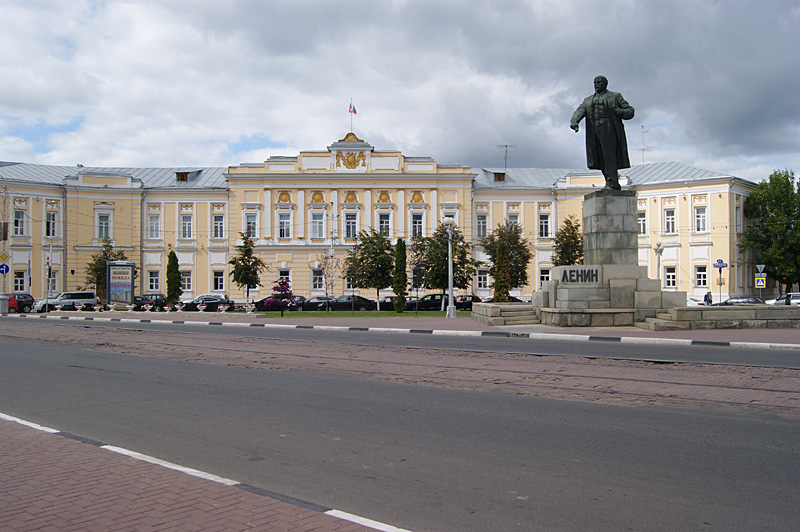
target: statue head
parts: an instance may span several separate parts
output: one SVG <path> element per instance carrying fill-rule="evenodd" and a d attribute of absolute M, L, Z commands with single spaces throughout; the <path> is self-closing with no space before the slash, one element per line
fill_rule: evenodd
<path fill-rule="evenodd" d="M 606 77 L 601 75 L 594 78 L 594 88 L 597 93 L 601 93 L 606 90 L 608 85 L 608 81 Z"/>

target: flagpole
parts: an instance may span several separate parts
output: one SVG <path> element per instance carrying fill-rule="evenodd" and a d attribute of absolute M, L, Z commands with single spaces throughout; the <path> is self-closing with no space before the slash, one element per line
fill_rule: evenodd
<path fill-rule="evenodd" d="M 350 123 L 350 131 L 352 134 L 353 130 L 353 117 L 352 108 L 353 100 L 351 96 L 350 109 L 349 107 Z"/>

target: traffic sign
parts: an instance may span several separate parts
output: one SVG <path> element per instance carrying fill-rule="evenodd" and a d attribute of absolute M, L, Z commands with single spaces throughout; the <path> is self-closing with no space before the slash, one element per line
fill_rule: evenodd
<path fill-rule="evenodd" d="M 0 274 L 6 275 L 9 271 L 9 268 L 7 264 L 3 263 L 4 264 L 0 264 Z"/>
<path fill-rule="evenodd" d="M 8 254 L 4 251 L 3 251 L 1 252 L 0 253 L 0 262 L 5 262 L 10 258 Z"/>
<path fill-rule="evenodd" d="M 759 276 L 755 277 L 755 287 L 758 288 L 766 288 L 766 277 L 757 277 Z"/>
<path fill-rule="evenodd" d="M 763 264 L 757 264 L 756 266 L 757 270 L 759 273 L 763 273 L 764 269 L 765 269 L 765 265 Z"/>
<path fill-rule="evenodd" d="M 713 267 L 720 268 L 724 268 L 728 266 L 729 265 L 721 260 L 723 259 L 718 259 L 713 265 Z"/>

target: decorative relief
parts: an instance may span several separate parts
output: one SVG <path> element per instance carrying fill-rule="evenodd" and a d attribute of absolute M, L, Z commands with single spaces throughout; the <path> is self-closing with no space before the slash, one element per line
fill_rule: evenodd
<path fill-rule="evenodd" d="M 360 162 L 361 167 L 366 167 L 365 163 L 366 159 L 363 151 L 357 155 L 353 152 L 337 152 L 336 157 L 336 166 L 340 167 L 342 162 L 347 169 L 354 169 L 358 167 Z"/>
<path fill-rule="evenodd" d="M 413 191 L 410 203 L 423 203 L 424 201 L 424 197 L 421 191 Z"/>
<path fill-rule="evenodd" d="M 95 202 L 94 203 L 94 207 L 97 208 L 113 208 L 115 203 L 111 202 L 101 201 L 97 201 Z"/>
<path fill-rule="evenodd" d="M 641 210 L 645 210 L 646 208 L 646 199 L 639 199 L 637 202 L 638 209 Z"/>
<path fill-rule="evenodd" d="M 508 206 L 508 210 L 511 211 L 519 211 L 520 209 L 520 204 L 518 203 L 509 203 Z"/>
<path fill-rule="evenodd" d="M 212 212 L 224 212 L 225 210 L 225 204 L 219 203 L 217 204 L 212 204 Z"/>
<path fill-rule="evenodd" d="M 27 207 L 28 203 L 28 198 L 22 197 L 24 198 L 17 198 L 15 197 L 13 201 L 14 206 L 17 207 Z"/>
<path fill-rule="evenodd" d="M 706 204 L 707 200 L 707 196 L 705 195 L 694 195 L 696 196 L 692 196 L 692 200 L 693 204 Z"/>
<path fill-rule="evenodd" d="M 487 203 L 476 203 L 475 206 L 475 210 L 483 212 L 488 211 L 489 204 Z"/>
<path fill-rule="evenodd" d="M 357 203 L 358 201 L 357 195 L 355 191 L 347 191 L 345 195 L 345 203 Z"/>
<path fill-rule="evenodd" d="M 390 194 L 386 191 L 381 191 L 379 195 L 378 202 L 379 203 L 390 203 L 391 201 Z"/>
<path fill-rule="evenodd" d="M 46 203 L 46 208 L 52 210 L 57 210 L 59 207 L 59 201 L 55 200 L 47 200 Z"/>
<path fill-rule="evenodd" d="M 192 212 L 193 210 L 193 204 L 180 204 L 179 207 L 180 212 Z"/>
<path fill-rule="evenodd" d="M 148 212 L 160 212 L 160 209 L 161 205 L 157 203 L 153 203 L 155 204 L 148 204 L 147 207 Z"/>
<path fill-rule="evenodd" d="M 291 202 L 291 196 L 289 192 L 287 191 L 281 191 L 278 196 L 278 202 L 281 203 L 287 203 Z"/>
<path fill-rule="evenodd" d="M 364 142 L 363 140 L 358 138 L 354 133 L 350 132 L 344 138 L 339 140 L 339 142 L 353 142 L 351 143 L 360 142 L 358 143 Z"/>
<path fill-rule="evenodd" d="M 323 193 L 320 191 L 314 191 L 312 194 L 311 203 L 321 203 L 325 202 Z"/>
<path fill-rule="evenodd" d="M 674 197 L 663 198 L 663 205 L 668 206 L 674 206 L 676 203 L 676 198 Z"/>

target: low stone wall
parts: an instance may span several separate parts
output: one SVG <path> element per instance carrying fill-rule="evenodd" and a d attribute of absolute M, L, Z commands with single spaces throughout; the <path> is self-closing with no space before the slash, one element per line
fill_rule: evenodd
<path fill-rule="evenodd" d="M 689 329 L 758 328 L 800 328 L 800 307 L 788 306 L 756 305 L 749 305 L 745 306 L 720 306 L 673 308 L 659 314 L 656 318 L 671 322 Z"/>

